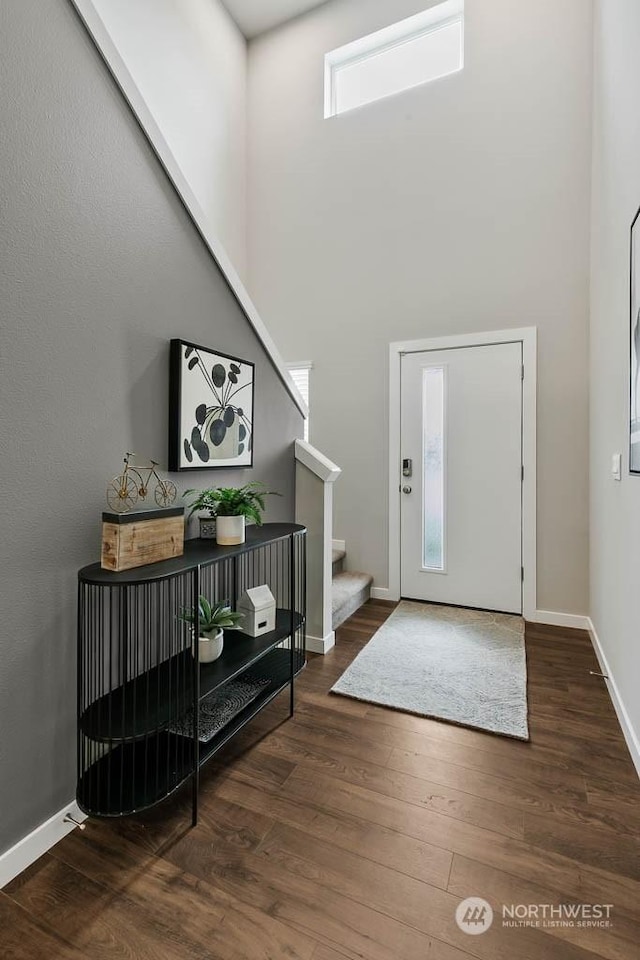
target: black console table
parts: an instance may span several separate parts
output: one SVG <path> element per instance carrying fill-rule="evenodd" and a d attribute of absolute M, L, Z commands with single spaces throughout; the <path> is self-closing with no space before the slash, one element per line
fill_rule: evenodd
<path fill-rule="evenodd" d="M 278 694 L 289 686 L 289 714 L 294 714 L 294 678 L 305 662 L 306 568 L 306 530 L 299 525 L 280 523 L 248 528 L 246 544 L 224 548 L 206 540 L 186 541 L 184 556 L 119 573 L 103 570 L 98 563 L 84 568 L 79 573 L 78 606 L 78 804 L 89 816 L 119 817 L 145 810 L 165 799 L 191 778 L 193 791 L 193 823 L 197 821 L 199 769 Z M 223 655 L 212 663 L 198 663 L 198 631 L 177 617 L 183 608 L 197 608 L 200 594 L 216 601 L 228 600 L 234 608 L 245 589 L 267 583 L 276 599 L 276 629 L 256 638 L 238 631 L 225 631 Z"/>

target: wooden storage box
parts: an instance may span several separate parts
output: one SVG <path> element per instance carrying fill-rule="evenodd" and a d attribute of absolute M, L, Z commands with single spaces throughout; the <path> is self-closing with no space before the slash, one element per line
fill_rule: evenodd
<path fill-rule="evenodd" d="M 179 507 L 121 514 L 104 512 L 102 516 L 102 543 L 101 566 L 105 569 L 118 572 L 176 557 L 182 556 L 184 552 L 184 507 Z"/>

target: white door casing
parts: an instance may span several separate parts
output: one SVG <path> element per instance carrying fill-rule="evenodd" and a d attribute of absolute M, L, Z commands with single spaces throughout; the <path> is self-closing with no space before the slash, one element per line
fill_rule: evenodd
<path fill-rule="evenodd" d="M 522 563 L 524 574 L 522 589 L 522 612 L 527 620 L 537 620 L 539 616 L 536 601 L 536 424 L 537 328 L 515 328 L 511 329 L 398 342 L 390 344 L 389 404 L 390 408 L 389 477 L 389 581 L 387 589 L 379 588 L 374 592 L 379 596 L 393 600 L 400 599 L 401 593 L 401 500 L 404 496 L 400 490 L 406 479 L 402 477 L 402 459 L 400 429 L 400 411 L 401 364 L 404 355 L 482 345 L 501 344 L 516 344 L 521 347 L 524 367 L 524 380 L 522 384 L 522 466 L 524 473 L 521 490 L 522 496 Z"/>
<path fill-rule="evenodd" d="M 405 467 L 412 463 L 412 476 L 403 475 L 401 501 L 401 592 L 404 597 L 516 613 L 522 612 L 522 521 L 521 498 L 522 438 L 522 344 L 508 343 L 404 354 L 401 366 L 401 453 Z"/>

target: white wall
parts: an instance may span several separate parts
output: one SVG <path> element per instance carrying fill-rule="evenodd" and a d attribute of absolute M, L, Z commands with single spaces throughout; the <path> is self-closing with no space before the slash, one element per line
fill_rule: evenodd
<path fill-rule="evenodd" d="M 246 276 L 246 42 L 220 0 L 94 0 L 94 4 L 201 205 L 213 224 L 214 230 L 242 279 Z"/>
<path fill-rule="evenodd" d="M 595 0 L 594 143 L 593 192 L 591 352 L 591 617 L 636 737 L 636 759 L 640 761 L 640 637 L 638 588 L 640 565 L 640 478 L 628 475 L 629 279 L 629 229 L 640 202 L 640 115 L 637 98 L 640 91 L 640 5 L 637 0 Z M 610 472 L 611 457 L 614 452 L 623 453 L 623 482 L 613 482 Z"/>
<path fill-rule="evenodd" d="M 588 296 L 592 38 L 591 2 L 580 0 L 466 0 L 466 66 L 462 73 L 325 122 L 323 118 L 323 57 L 327 51 L 425 8 L 425 0 L 336 0 L 252 42 L 249 48 L 249 279 L 252 296 L 286 356 L 312 360 L 311 441 L 344 469 L 336 494 L 335 535 L 347 540 L 350 566 L 372 572 L 379 587 L 387 585 L 387 348 L 389 340 L 533 325 L 539 328 L 539 482 L 538 607 L 584 615 L 588 609 L 588 456 L 587 452 Z"/>

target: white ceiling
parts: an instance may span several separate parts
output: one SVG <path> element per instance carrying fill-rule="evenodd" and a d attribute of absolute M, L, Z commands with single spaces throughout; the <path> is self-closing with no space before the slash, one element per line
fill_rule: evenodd
<path fill-rule="evenodd" d="M 327 0 L 221 0 L 241 30 L 247 38 L 252 38 L 265 31 L 285 22 L 322 4 Z"/>

